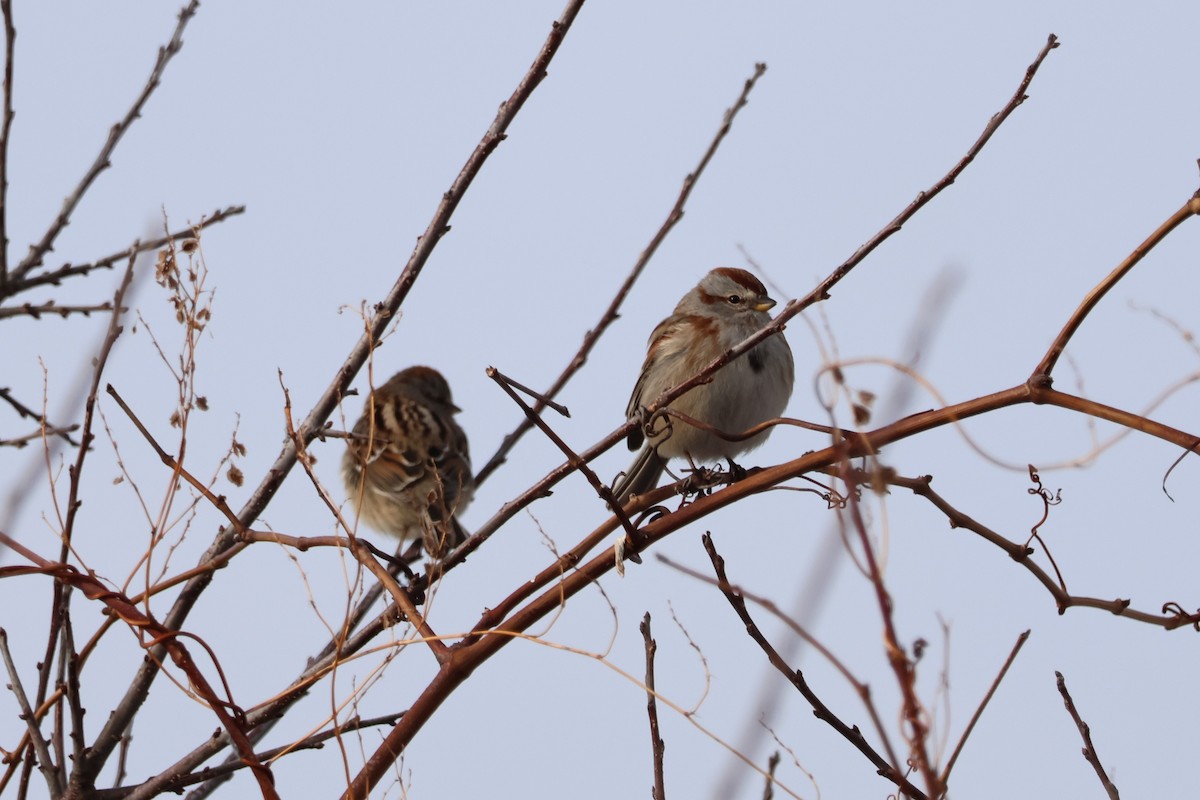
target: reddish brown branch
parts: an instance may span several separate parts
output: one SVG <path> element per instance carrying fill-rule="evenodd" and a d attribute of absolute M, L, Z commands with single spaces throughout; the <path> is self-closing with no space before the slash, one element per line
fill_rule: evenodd
<path fill-rule="evenodd" d="M 910 757 L 916 769 L 925 779 L 927 792 L 932 797 L 941 797 L 944 788 L 929 756 L 928 747 L 929 727 L 923 707 L 917 696 L 915 661 L 901 644 L 896 629 L 893 616 L 894 604 L 884 582 L 883 575 L 875 555 L 875 548 L 861 514 L 859 485 L 847 459 L 841 462 L 841 477 L 846 489 L 844 493 L 847 499 L 846 510 L 850 517 L 850 524 L 857 535 L 867 570 L 867 576 L 874 588 L 883 626 L 884 642 L 887 659 L 896 677 L 897 686 L 901 694 L 904 718 L 908 726 L 907 737 L 910 748 Z"/>
<path fill-rule="evenodd" d="M 1086 295 L 1080 305 L 1070 317 L 1030 376 L 1030 382 L 1043 382 L 1049 384 L 1053 370 L 1071 338 L 1089 314 L 1099 303 L 1106 293 L 1110 290 L 1160 242 L 1172 231 L 1186 220 L 1200 213 L 1200 190 L 1183 205 L 1158 227 L 1158 228 L 1106 277 Z"/>
<path fill-rule="evenodd" d="M 147 651 L 160 646 L 169 654 L 176 666 L 186 674 L 195 692 L 214 712 L 238 749 L 240 755 L 256 775 L 263 798 L 277 798 L 269 768 L 257 761 L 244 727 L 244 714 L 232 701 L 219 698 L 180 640 L 185 634 L 198 641 L 197 637 L 166 627 L 119 592 L 111 590 L 93 575 L 82 573 L 71 565 L 46 561 L 1 532 L 0 541 L 32 561 L 32 566 L 0 567 L 0 578 L 32 574 L 42 574 L 79 591 L 88 599 L 103 603 L 109 611 L 141 635 L 139 640 Z"/>

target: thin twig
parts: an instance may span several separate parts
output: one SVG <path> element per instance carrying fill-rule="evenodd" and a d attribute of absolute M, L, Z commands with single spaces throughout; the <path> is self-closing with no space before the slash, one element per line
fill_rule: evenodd
<path fill-rule="evenodd" d="M 21 709 L 20 718 L 25 721 L 29 737 L 36 752 L 40 768 L 45 778 L 52 797 L 58 797 L 61 793 L 63 776 L 61 776 L 51 756 L 48 744 L 37 725 L 37 718 L 30 704 L 8 646 L 6 631 L 0 627 L 0 656 L 2 656 L 11 682 L 9 687 Z"/>
<path fill-rule="evenodd" d="M 111 157 L 117 145 L 136 119 L 140 117 L 147 101 L 160 84 L 165 68 L 183 45 L 182 35 L 189 21 L 196 14 L 200 0 L 191 0 L 179 13 L 177 25 L 168 43 L 159 50 L 148 80 L 140 93 L 123 118 L 110 129 L 108 137 L 99 154 L 71 194 L 67 196 L 59 213 L 39 242 L 31 246 L 28 254 L 13 271 L 13 276 L 18 280 L 43 263 L 45 256 L 51 251 L 58 236 L 69 223 L 74 210 L 99 174 L 111 166 Z"/>
<path fill-rule="evenodd" d="M 76 460 L 69 470 L 70 475 L 66 517 L 60 535 L 62 540 L 58 561 L 65 564 L 69 556 L 76 515 L 80 505 L 79 494 L 83 467 L 93 439 L 92 426 L 98 384 L 114 344 L 122 331 L 119 313 L 114 313 L 110 318 L 106 336 L 94 363 L 91 387 L 85 406 L 84 420 Z M 49 667 L 59 646 L 63 623 L 68 618 L 71 599 L 71 584 L 66 581 L 57 581 L 53 584 L 51 606 L 54 612 L 51 616 L 43 662 L 45 668 L 40 671 L 36 698 L 39 707 L 45 702 L 50 686 L 51 671 Z M 131 282 L 136 255 L 131 254 L 123 278 L 114 295 L 114 308 L 123 308 L 123 299 Z M 74 769 L 86 771 L 86 766 L 77 762 Z"/>
<path fill-rule="evenodd" d="M 737 114 L 748 102 L 749 95 L 757 81 L 766 72 L 766 65 L 758 62 L 751 77 L 745 81 L 742 91 L 733 105 L 724 112 L 723 122 L 694 170 L 685 177 L 679 194 L 665 220 L 641 254 L 623 283 L 595 326 L 586 333 L 580 348 L 564 370 L 544 394 L 546 398 L 554 398 L 585 364 L 592 349 L 613 322 L 618 318 L 620 307 L 652 257 L 671 230 L 683 216 L 686 203 L 696 183 L 712 159 L 721 143 L 728 133 Z M 506 461 L 508 454 L 520 438 L 534 426 L 527 417 L 511 432 L 505 436 L 500 446 L 475 477 L 476 486 L 480 485 L 492 472 Z M 535 413 L 541 413 L 541 404 L 535 406 Z"/>
<path fill-rule="evenodd" d="M 646 612 L 639 627 L 644 641 L 646 668 L 645 682 L 647 695 L 647 709 L 652 749 L 652 757 L 654 780 L 652 791 L 652 800 L 665 800 L 665 787 L 663 765 L 665 745 L 660 733 L 656 697 L 654 663 L 657 645 L 651 634 L 651 614 Z"/>
<path fill-rule="evenodd" d="M 75 645 L 72 619 L 69 606 L 65 611 L 61 638 L 61 652 L 59 660 L 60 681 L 63 687 L 71 717 L 71 728 L 70 735 L 72 746 L 71 763 L 80 764 L 86 751 L 84 716 L 79 678 L 79 656 Z"/>
<path fill-rule="evenodd" d="M 924 777 L 928 794 L 932 797 L 940 797 L 943 789 L 928 750 L 929 724 L 916 692 L 916 664 L 900 642 L 894 619 L 894 602 L 886 587 L 881 569 L 861 511 L 856 474 L 851 468 L 848 460 L 842 460 L 840 476 L 846 488 L 847 510 L 852 528 L 858 536 L 869 579 L 874 588 L 883 628 L 884 645 L 888 662 L 894 673 L 903 704 L 903 716 L 908 725 L 907 737 L 910 747 L 910 759 L 919 773 Z"/>
<path fill-rule="evenodd" d="M 975 726 L 1010 668 L 1021 649 L 1030 636 L 1030 630 L 1027 629 L 1019 635 L 1014 645 L 996 677 L 989 688 L 970 720 L 954 749 L 941 775 L 941 783 L 943 787 L 948 786 L 950 774 L 959 756 Z"/>
<path fill-rule="evenodd" d="M 13 296 L 34 287 L 46 285 L 58 286 L 65 279 L 78 275 L 83 275 L 98 269 L 110 269 L 115 263 L 129 257 L 131 250 L 127 248 L 96 260 L 82 264 L 67 263 L 53 270 L 26 276 L 20 281 L 10 281 L 7 296 Z M 175 231 L 158 238 L 146 240 L 135 243 L 133 253 L 139 253 L 156 250 L 170 243 L 195 237 L 198 232 L 232 217 L 244 213 L 246 208 L 243 204 L 219 209 L 210 215 L 202 218 L 200 222 Z"/>
<path fill-rule="evenodd" d="M 896 764 L 900 763 L 886 730 L 873 701 L 869 685 L 859 680 L 841 660 L 822 642 L 812 635 L 792 617 L 786 614 L 772 601 L 740 586 L 719 580 L 682 565 L 661 554 L 657 554 L 658 561 L 688 576 L 713 586 L 724 592 L 730 592 L 761 607 L 792 630 L 795 634 L 812 647 L 833 666 L 852 687 L 861 700 L 882 743 L 889 763 Z"/>
<path fill-rule="evenodd" d="M 35 420 L 45 426 L 47 435 L 55 435 L 59 436 L 75 447 L 79 444 L 66 433 L 75 430 L 80 426 L 76 425 L 65 427 L 50 424 L 43 415 L 36 412 L 13 397 L 9 388 L 0 388 L 0 399 L 12 406 L 21 417 Z"/>
<path fill-rule="evenodd" d="M 80 428 L 77 423 L 64 428 L 58 428 L 47 426 L 31 433 L 9 439 L 0 439 L 0 447 L 13 447 L 17 449 L 25 447 L 32 441 L 45 439 L 45 437 L 60 436 L 70 441 L 68 434 Z"/>
<path fill-rule="evenodd" d="M 39 304 L 25 303 L 18 306 L 0 307 L 0 320 L 20 316 L 27 316 L 39 321 L 43 315 L 55 315 L 64 319 L 73 314 L 81 314 L 85 317 L 89 317 L 93 312 L 108 312 L 114 309 L 108 302 L 91 305 L 57 305 L 53 299 Z"/>
<path fill-rule="evenodd" d="M 14 117 L 13 104 L 14 51 L 16 34 L 12 10 L 11 0 L 0 0 L 0 12 L 3 16 L 5 33 L 5 60 L 3 86 L 3 111 L 0 120 L 0 297 L 7 297 L 8 267 L 7 199 L 8 181 L 8 156 L 11 126 Z"/>
<path fill-rule="evenodd" d="M 890 485 L 903 487 L 926 499 L 943 513 L 953 527 L 969 530 L 1003 550 L 1008 556 L 1032 574 L 1052 596 L 1060 614 L 1073 607 L 1094 608 L 1137 621 L 1160 626 L 1167 630 L 1200 624 L 1200 611 L 1188 614 L 1174 604 L 1165 605 L 1163 614 L 1153 614 L 1133 609 L 1129 600 L 1121 598 L 1111 600 L 1067 594 L 1050 575 L 1030 558 L 1033 551 L 1003 536 L 955 507 L 933 489 L 931 475 L 914 478 L 893 475 L 886 478 Z M 1165 613 L 1169 607 L 1174 613 Z"/>
<path fill-rule="evenodd" d="M 1080 732 L 1084 745 L 1082 752 L 1085 759 L 1091 764 L 1108 795 L 1111 800 L 1119 800 L 1119 791 L 1109 778 L 1101 763 L 1090 736 L 1090 726 L 1081 718 L 1067 689 L 1064 676 L 1061 672 L 1055 671 L 1056 681 L 1058 690 L 1064 701 L 1065 706 Z"/>
<path fill-rule="evenodd" d="M 1141 244 L 1107 276 L 1088 293 L 1075 311 L 1070 317 L 1030 376 L 1030 381 L 1049 384 L 1052 380 L 1051 373 L 1072 337 L 1092 310 L 1096 307 L 1107 292 L 1111 289 L 1162 240 L 1184 221 L 1200 213 L 1200 191 L 1198 191 L 1163 223 Z"/>
<path fill-rule="evenodd" d="M 395 603 L 414 627 L 420 637 L 428 646 L 439 663 L 443 663 L 449 658 L 449 648 L 431 628 L 423 616 L 418 612 L 411 596 L 374 557 L 364 540 L 355 539 L 351 540 L 351 551 L 357 560 L 367 568 L 387 590 Z"/>
<path fill-rule="evenodd" d="M 329 740 L 345 734 L 379 726 L 391 726 L 404 715 L 400 712 L 367 719 L 355 718 L 307 737 L 301 741 L 269 749 L 256 754 L 258 759 L 263 762 L 272 761 L 285 754 L 319 748 Z M 196 773 L 180 775 L 168 781 L 163 788 L 163 793 L 178 793 L 189 786 L 230 778 L 247 766 L 238 758 L 214 767 L 207 767 Z M 90 800 L 126 800 L 146 785 L 120 786 L 110 789 L 97 790 L 89 795 Z M 195 797 L 195 792 L 187 794 L 190 800 Z"/>
<path fill-rule="evenodd" d="M 626 556 L 639 563 L 641 558 L 637 555 L 637 531 L 610 488 L 587 466 L 586 462 L 561 439 L 538 414 L 535 408 L 531 408 L 512 388 L 510 379 L 492 367 L 487 367 L 487 375 L 495 381 L 523 411 L 530 422 L 538 427 L 559 449 L 567 458 L 569 463 L 577 470 L 584 475 L 595 492 L 608 504 L 626 532 L 631 549 L 626 552 Z"/>

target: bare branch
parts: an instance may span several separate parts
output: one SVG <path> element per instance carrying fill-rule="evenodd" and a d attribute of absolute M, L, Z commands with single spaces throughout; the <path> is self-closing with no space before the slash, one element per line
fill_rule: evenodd
<path fill-rule="evenodd" d="M 57 305 L 52 299 L 38 305 L 30 303 L 25 303 L 19 306 L 0 307 L 0 320 L 7 318 L 19 316 L 28 316 L 40 321 L 42 315 L 56 315 L 64 319 L 73 314 L 81 314 L 88 318 L 92 312 L 106 312 L 114 310 L 108 302 L 92 305 Z"/>
<path fill-rule="evenodd" d="M 21 417 L 35 420 L 45 427 L 47 435 L 58 435 L 74 446 L 78 446 L 79 443 L 73 440 L 67 433 L 78 429 L 79 425 L 72 425 L 67 427 L 52 425 L 40 414 L 36 412 L 13 397 L 9 388 L 0 386 L 0 399 L 9 404 Z"/>
<path fill-rule="evenodd" d="M 487 373 L 520 407 L 530 422 L 538 427 L 559 449 L 568 459 L 568 463 L 584 475 L 595 492 L 608 504 L 626 532 L 632 548 L 627 554 L 630 559 L 640 563 L 640 557 L 636 554 L 637 531 L 610 488 L 606 486 L 578 455 L 542 420 L 536 409 L 531 407 L 522 400 L 512 388 L 510 379 L 492 367 L 487 367 Z"/>
<path fill-rule="evenodd" d="M 8 281 L 8 248 L 9 242 L 7 225 L 8 155 L 11 127 L 14 118 L 13 103 L 14 52 L 16 33 L 12 10 L 11 0 L 0 0 L 0 13 L 3 17 L 5 36 L 5 60 L 3 86 L 3 109 L 0 121 L 0 297 L 7 296 L 6 288 Z"/>
<path fill-rule="evenodd" d="M 996 677 L 968 723 L 941 775 L 941 783 L 943 787 L 948 785 L 949 777 L 958 757 L 966 743 L 973 729 L 1001 683 L 1022 647 L 1029 637 L 1031 631 L 1027 629 L 1019 635 L 1014 645 Z"/>
<path fill-rule="evenodd" d="M 1163 223 L 1119 265 L 1084 297 L 1080 305 L 1071 316 L 1031 375 L 1029 381 L 1048 384 L 1052 381 L 1051 373 L 1071 338 L 1086 318 L 1110 289 L 1114 286 L 1161 241 L 1180 224 L 1195 215 L 1200 214 L 1200 191 L 1198 191 Z"/>
<path fill-rule="evenodd" d="M 644 640 L 646 667 L 646 676 L 645 681 L 647 696 L 647 709 L 651 739 L 654 782 L 652 790 L 652 800 L 665 800 L 665 786 L 663 770 L 663 763 L 665 744 L 660 735 L 657 708 L 654 663 L 657 645 L 651 634 L 651 614 L 646 612 L 639 627 Z"/>
<path fill-rule="evenodd" d="M 127 248 L 97 260 L 83 264 L 75 264 L 67 263 L 56 269 L 27 276 L 20 280 L 11 280 L 7 292 L 0 292 L 0 297 L 13 296 L 36 286 L 51 285 L 58 286 L 65 279 L 78 275 L 84 275 L 98 269 L 110 269 L 117 262 L 129 257 L 131 250 Z M 139 253 L 156 250 L 170 243 L 195 237 L 198 232 L 232 217 L 244 213 L 246 208 L 243 204 L 216 210 L 210 215 L 202 218 L 200 222 L 169 233 L 159 238 L 147 240 L 135 243 L 133 253 Z"/>
<path fill-rule="evenodd" d="M 283 755 L 290 753 L 322 747 L 325 742 L 345 734 L 374 727 L 394 725 L 403 714 L 402 712 L 366 719 L 354 718 L 308 737 L 296 743 L 269 749 L 257 754 L 258 760 L 262 762 L 272 761 Z M 228 779 L 247 766 L 239 759 L 234 759 L 218 766 L 205 768 L 198 773 L 182 775 L 171 779 L 162 786 L 162 793 L 180 792 L 186 787 L 211 781 Z M 125 786 L 104 790 L 97 790 L 90 795 L 91 800 L 122 800 L 133 797 L 145 784 L 135 786 Z M 188 793 L 189 800 L 194 800 L 196 793 Z"/>
<path fill-rule="evenodd" d="M 43 263 L 45 256 L 51 251 L 58 236 L 69 223 L 74 210 L 99 174 L 111 166 L 111 157 L 117 145 L 135 120 L 139 118 L 147 101 L 160 84 L 165 68 L 183 45 L 182 36 L 187 24 L 199 7 L 199 0 L 192 0 L 179 12 L 177 25 L 168 43 L 159 49 L 156 60 L 146 84 L 124 117 L 111 128 L 107 139 L 96 159 L 71 194 L 67 196 L 59 213 L 40 241 L 30 247 L 30 251 L 13 272 L 13 277 L 18 280 Z"/>
<path fill-rule="evenodd" d="M 1090 734 L 1090 727 L 1083 721 L 1076 708 L 1072 698 L 1067 689 L 1064 677 L 1061 672 L 1055 671 L 1056 681 L 1058 690 L 1063 698 L 1065 706 L 1076 725 L 1084 742 L 1082 752 L 1084 757 L 1093 768 L 1111 800 L 1119 800 L 1119 793 L 1117 787 L 1112 783 L 1103 767 L 1095 750 Z"/>
<path fill-rule="evenodd" d="M 658 561 L 688 576 L 718 588 L 724 593 L 732 592 L 743 601 L 748 600 L 761 607 L 792 630 L 795 634 L 812 647 L 835 668 L 852 687 L 861 700 L 882 743 L 889 763 L 896 764 L 900 763 L 873 701 L 869 685 L 859 680 L 841 660 L 822 642 L 812 635 L 792 617 L 786 614 L 773 602 L 739 585 L 723 582 L 677 563 L 662 554 L 657 554 Z"/>
<path fill-rule="evenodd" d="M 216 665 L 216 659 L 199 638 L 181 631 L 167 628 L 148 613 L 140 609 L 121 593 L 111 590 L 96 576 L 81 572 L 70 564 L 45 560 L 0 531 L 0 541 L 30 560 L 33 566 L 0 567 L 0 577 L 34 574 L 44 574 L 63 584 L 79 590 L 86 598 L 99 602 L 136 632 L 149 634 L 148 639 L 138 639 L 147 651 L 161 647 L 187 676 L 195 693 L 209 706 L 237 746 L 240 754 L 254 772 L 264 799 L 277 798 L 269 768 L 257 761 L 245 732 L 245 713 L 231 701 L 218 696 L 181 641 L 186 636 L 202 644 Z M 95 776 L 85 773 L 83 780 L 86 785 Z"/>
<path fill-rule="evenodd" d="M 11 683 L 9 687 L 21 709 L 21 718 L 25 721 L 29 737 L 36 752 L 40 768 L 46 780 L 51 796 L 57 797 L 61 794 L 63 777 L 51 756 L 48 743 L 42 735 L 37 723 L 37 717 L 30 704 L 8 646 L 6 631 L 0 627 L 0 654 L 3 658 Z"/>
<path fill-rule="evenodd" d="M 1043 569 L 1031 560 L 1032 550 L 1010 540 L 951 505 L 931 487 L 932 477 L 908 478 L 893 475 L 886 478 L 889 484 L 903 487 L 928 500 L 947 517 L 953 527 L 967 529 L 1000 548 L 1013 560 L 1027 569 L 1052 595 L 1060 614 L 1072 607 L 1094 608 L 1137 621 L 1160 626 L 1168 631 L 1188 625 L 1195 627 L 1200 625 L 1200 610 L 1194 613 L 1187 613 L 1175 603 L 1164 603 L 1163 614 L 1153 614 L 1133 609 L 1128 599 L 1104 600 L 1100 598 L 1070 595 Z"/>
<path fill-rule="evenodd" d="M 31 433 L 9 439 L 0 439 L 0 447 L 13 447 L 19 449 L 25 447 L 29 442 L 55 436 L 61 436 L 66 440 L 71 441 L 68 434 L 79 429 L 78 423 L 62 428 L 47 426 Z"/>
<path fill-rule="evenodd" d="M 897 767 L 890 764 L 871 747 L 857 726 L 847 725 L 831 711 L 809 686 L 801 671 L 792 669 L 766 638 L 750 615 L 742 596 L 734 590 L 725 572 L 724 560 L 717 552 L 710 535 L 705 534 L 702 541 L 714 567 L 719 587 L 729 603 L 746 627 L 746 631 L 764 653 L 775 668 L 792 683 L 813 708 L 815 716 L 830 726 L 868 758 L 881 776 L 895 784 L 905 796 L 921 800 L 927 796 L 908 781 Z"/>

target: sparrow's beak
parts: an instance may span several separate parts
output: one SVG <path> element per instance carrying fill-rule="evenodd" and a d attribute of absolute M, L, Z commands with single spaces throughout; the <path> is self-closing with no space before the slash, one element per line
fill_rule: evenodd
<path fill-rule="evenodd" d="M 772 308 L 776 305 L 776 301 L 768 297 L 762 299 L 757 304 L 753 306 L 754 311 L 765 312 Z"/>

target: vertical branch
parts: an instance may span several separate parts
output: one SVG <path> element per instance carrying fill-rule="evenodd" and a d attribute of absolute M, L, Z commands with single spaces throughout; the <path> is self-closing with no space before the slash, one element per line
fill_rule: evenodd
<path fill-rule="evenodd" d="M 853 526 L 861 542 L 869 578 L 874 586 L 884 629 L 884 640 L 888 662 L 894 672 L 903 702 L 903 716 L 909 727 L 908 735 L 911 755 L 915 767 L 925 780 L 927 793 L 932 797 L 940 797 L 942 793 L 941 778 L 934 768 L 928 752 L 928 725 L 916 693 L 914 665 L 899 641 L 893 618 L 893 601 L 886 587 L 859 505 L 859 486 L 847 460 L 842 460 L 841 477 L 846 486 L 847 506 Z"/>
<path fill-rule="evenodd" d="M 13 105 L 13 79 L 14 49 L 16 33 L 12 13 L 11 0 L 0 0 L 0 13 L 3 17 L 5 38 L 5 59 L 3 85 L 3 108 L 0 120 L 0 296 L 4 298 L 8 275 L 7 191 L 8 185 L 8 148 L 12 121 L 14 116 Z"/>
<path fill-rule="evenodd" d="M 657 711 L 654 666 L 657 644 L 651 634 L 651 614 L 646 612 L 640 625 L 640 629 L 645 643 L 646 669 L 645 683 L 647 692 L 647 710 L 649 721 L 653 759 L 654 786 L 652 790 L 652 800 L 665 800 L 665 786 L 663 770 L 663 762 L 665 745 L 660 735 L 659 723 Z"/>
<path fill-rule="evenodd" d="M 1198 191 L 1173 214 L 1107 276 L 1088 293 L 1068 320 L 1030 376 L 1030 380 L 1049 385 L 1051 374 L 1069 341 L 1089 314 L 1099 303 L 1111 288 L 1139 263 L 1158 243 L 1183 222 L 1195 215 L 1200 214 L 1200 191 Z"/>

